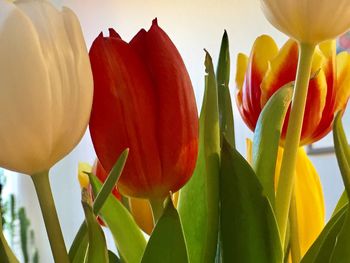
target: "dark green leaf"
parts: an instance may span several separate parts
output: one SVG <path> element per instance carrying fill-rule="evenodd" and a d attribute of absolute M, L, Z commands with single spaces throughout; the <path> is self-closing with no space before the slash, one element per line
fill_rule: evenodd
<path fill-rule="evenodd" d="M 162 215 L 158 221 L 155 228 L 152 233 L 142 259 L 141 263 L 180 263 L 188 263 L 188 258 L 186 246 L 180 219 L 177 211 L 174 207 L 171 198 L 166 199 L 166 205 Z"/>
<path fill-rule="evenodd" d="M 303 258 L 301 263 L 311 263 L 326 262 L 330 262 L 330 258 L 339 233 L 342 227 L 347 213 L 348 208 L 347 206 L 342 208 L 339 212 L 334 215 L 326 225 L 316 240 L 312 245 Z"/>
<path fill-rule="evenodd" d="M 144 237 L 141 231 L 137 225 L 129 211 L 124 207 L 122 203 L 117 200 L 113 195 L 109 195 L 103 205 L 100 211 L 100 215 L 108 226 L 114 238 L 117 247 L 121 257 L 125 260 L 126 263 L 139 263 L 142 257 L 144 250 L 146 246 L 146 242 Z M 90 182 L 92 186 L 94 193 L 98 193 L 101 189 L 102 185 L 98 178 L 91 174 L 90 177 Z"/>
<path fill-rule="evenodd" d="M 262 187 L 254 172 L 246 161 L 236 150 L 232 148 L 228 142 L 224 141 L 221 156 L 220 193 L 221 203 L 220 232 L 222 248 L 222 258 L 224 263 L 239 262 L 250 263 L 273 263 L 282 262 L 283 256 L 277 225 L 270 203 L 264 194 Z"/>
<path fill-rule="evenodd" d="M 275 189 L 274 185 L 275 177 L 275 170 L 280 137 L 281 132 L 283 125 L 285 116 L 289 106 L 293 93 L 292 84 L 287 84 L 276 92 L 269 100 L 263 109 L 260 115 L 255 129 L 253 143 L 253 159 L 252 161 L 254 170 L 263 187 L 265 195 L 266 195 L 274 208 L 275 201 Z"/>
<path fill-rule="evenodd" d="M 104 234 L 99 224 L 96 219 L 96 217 L 93 213 L 92 208 L 89 203 L 91 198 L 88 193 L 86 189 L 82 189 L 82 204 L 84 211 L 85 215 L 85 219 L 88 231 L 88 239 L 89 244 L 88 248 L 87 257 L 84 262 L 89 263 L 109 263 L 108 256 L 108 251 Z"/>
<path fill-rule="evenodd" d="M 111 192 L 114 188 L 119 177 L 124 167 L 128 155 L 129 149 L 125 149 L 121 154 L 112 169 L 100 192 L 97 196 L 93 205 L 93 210 L 94 214 L 98 214 L 101 207 Z M 84 221 L 81 225 L 69 251 L 69 258 L 72 263 L 79 263 L 83 261 L 85 256 L 88 245 L 87 228 Z"/>
<path fill-rule="evenodd" d="M 217 73 L 218 98 L 219 108 L 219 118 L 220 124 L 221 142 L 223 139 L 224 136 L 232 146 L 235 147 L 234 128 L 234 123 L 232 105 L 230 93 L 229 89 L 230 69 L 230 65 L 229 42 L 227 32 L 225 31 L 222 39 L 219 58 L 217 69 L 216 73 Z"/>
<path fill-rule="evenodd" d="M 218 233 L 219 197 L 219 175 L 220 141 L 219 116 L 217 88 L 215 76 L 211 58 L 207 52 L 205 63 L 206 69 L 205 86 L 205 90 L 200 118 L 199 155 L 194 173 L 191 179 L 180 192 L 180 195 L 178 208 L 184 230 L 189 257 L 190 262 L 210 263 L 214 262 L 217 248 Z"/>
<path fill-rule="evenodd" d="M 112 251 L 108 250 L 109 263 L 121 263 L 121 262 L 117 255 L 115 255 Z"/>

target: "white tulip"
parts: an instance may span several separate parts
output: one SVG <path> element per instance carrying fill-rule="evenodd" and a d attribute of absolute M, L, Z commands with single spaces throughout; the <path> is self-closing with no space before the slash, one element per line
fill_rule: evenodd
<path fill-rule="evenodd" d="M 262 8 L 267 19 L 279 30 L 300 42 L 314 44 L 316 44 L 326 40 L 334 38 L 348 30 L 350 26 L 350 0 L 261 0 Z"/>
<path fill-rule="evenodd" d="M 73 12 L 65 7 L 58 11 L 50 2 L 43 0 L 19 0 L 12 3 L 5 0 L 0 0 L 0 166 L 12 170 L 30 175 L 48 170 L 52 166 L 70 152 L 80 140 L 86 130 L 92 105 L 93 83 L 89 59 L 79 21 Z"/>

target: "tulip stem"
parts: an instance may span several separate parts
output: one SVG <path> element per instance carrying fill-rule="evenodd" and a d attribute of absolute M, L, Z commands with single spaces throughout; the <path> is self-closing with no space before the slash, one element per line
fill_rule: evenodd
<path fill-rule="evenodd" d="M 151 206 L 152 210 L 154 226 L 155 226 L 157 222 L 161 216 L 163 212 L 164 208 L 164 198 L 159 198 L 155 199 L 149 199 L 149 202 Z"/>
<path fill-rule="evenodd" d="M 276 215 L 279 228 L 282 245 L 284 247 L 287 228 L 288 218 L 292 192 L 294 185 L 295 170 L 297 151 L 299 146 L 305 108 L 312 63 L 312 59 L 316 44 L 299 43 L 299 57 L 297 73 L 293 97 L 289 119 L 281 168 L 276 197 Z"/>
<path fill-rule="evenodd" d="M 295 192 L 293 189 L 289 215 L 290 223 L 290 244 L 291 250 L 292 262 L 299 263 L 301 260 L 301 254 L 300 245 L 298 221 L 297 215 L 296 200 Z"/>
<path fill-rule="evenodd" d="M 69 259 L 67 253 L 57 214 L 53 198 L 49 181 L 48 171 L 46 172 L 38 173 L 31 176 L 33 181 L 39 202 L 41 209 L 46 228 L 54 260 L 57 263 L 69 263 Z"/>

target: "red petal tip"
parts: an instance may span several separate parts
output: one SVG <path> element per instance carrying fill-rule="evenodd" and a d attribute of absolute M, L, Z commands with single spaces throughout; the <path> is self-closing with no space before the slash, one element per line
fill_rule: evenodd
<path fill-rule="evenodd" d="M 158 26 L 158 24 L 157 17 L 153 19 L 152 22 L 152 26 Z"/>
<path fill-rule="evenodd" d="M 109 28 L 109 37 L 121 39 L 120 35 L 112 28 Z"/>
<path fill-rule="evenodd" d="M 101 31 L 97 38 L 103 38 L 104 36 L 103 37 L 103 32 Z"/>

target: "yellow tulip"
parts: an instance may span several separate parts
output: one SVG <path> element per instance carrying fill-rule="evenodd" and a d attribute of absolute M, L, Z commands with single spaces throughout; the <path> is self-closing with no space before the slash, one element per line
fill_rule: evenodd
<path fill-rule="evenodd" d="M 262 9 L 266 17 L 272 25 L 282 32 L 302 43 L 316 44 L 326 40 L 335 38 L 336 37 L 349 29 L 350 25 L 350 0 L 326 0 L 322 1 L 318 0 L 261 0 Z"/>
<path fill-rule="evenodd" d="M 78 143 L 86 130 L 91 110 L 93 90 L 93 82 L 88 53 L 78 19 L 72 11 L 65 7 L 61 10 L 57 10 L 48 0 L 22 0 L 12 3 L 5 0 L 0 0 L 0 110 L 1 114 L 0 127 L 0 166 L 15 171 L 32 175 L 46 171 L 71 151 Z"/>
<path fill-rule="evenodd" d="M 299 147 L 297 154 L 297 158 L 295 176 L 295 182 L 294 189 L 296 204 L 297 221 L 300 252 L 302 257 L 304 255 L 323 229 L 325 221 L 325 211 L 323 193 L 320 179 L 315 168 L 302 147 Z M 279 176 L 283 153 L 283 148 L 279 147 L 278 155 L 276 164 L 275 179 L 275 186 L 277 184 Z M 252 142 L 247 139 L 247 159 L 251 164 L 252 156 Z"/>

